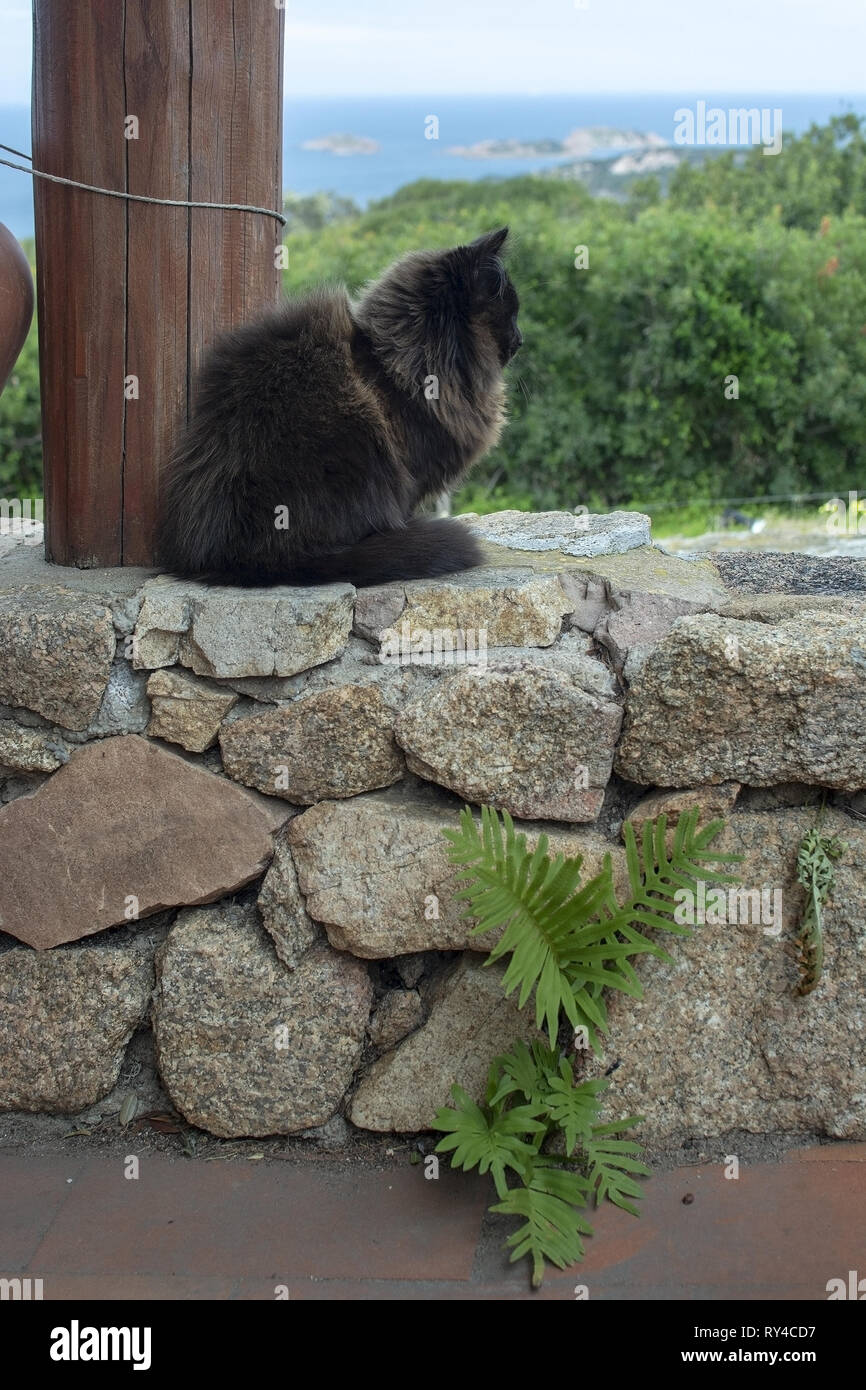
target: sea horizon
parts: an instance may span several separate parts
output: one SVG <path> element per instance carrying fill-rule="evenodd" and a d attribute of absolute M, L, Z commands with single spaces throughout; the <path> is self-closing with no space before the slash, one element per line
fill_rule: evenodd
<path fill-rule="evenodd" d="M 676 111 L 704 101 L 724 108 L 780 109 L 783 132 L 793 136 L 846 111 L 866 114 L 866 93 L 703 92 L 544 94 L 430 94 L 386 96 L 296 97 L 284 102 L 283 191 L 303 195 L 323 191 L 351 198 L 362 207 L 419 178 L 474 180 L 539 172 L 569 160 L 563 153 L 480 158 L 453 153 L 454 147 L 471 147 L 483 141 L 521 141 L 562 140 L 574 130 L 598 126 L 656 136 L 673 144 Z M 0 166 L 0 218 L 19 239 L 33 236 L 33 208 L 30 181 L 25 174 Z M 30 153 L 30 106 L 0 106 L 0 142 Z M 344 134 L 365 142 L 371 152 L 335 153 L 326 148 L 309 148 L 309 142 Z M 438 138 L 429 138 L 430 116 L 438 118 Z M 587 157 L 608 158 L 612 151 L 602 149 Z"/>

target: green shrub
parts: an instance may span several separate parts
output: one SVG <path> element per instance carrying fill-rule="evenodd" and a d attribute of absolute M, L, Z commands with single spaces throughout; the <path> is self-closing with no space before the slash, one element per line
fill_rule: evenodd
<path fill-rule="evenodd" d="M 297 290 L 322 279 L 345 280 L 353 291 L 381 270 L 393 256 L 419 245 L 447 246 L 507 221 L 515 232 L 510 268 L 520 292 L 524 347 L 511 367 L 510 422 L 500 445 L 479 467 L 456 504 L 465 510 L 479 510 L 479 497 L 496 488 L 503 497 L 528 497 L 535 508 L 609 507 L 649 501 L 686 502 L 702 497 L 845 490 L 856 483 L 864 465 L 862 421 L 866 404 L 866 220 L 858 211 L 832 212 L 815 227 L 788 225 L 778 211 L 740 216 L 736 207 L 646 201 L 626 206 L 589 198 L 579 185 L 535 177 L 494 182 L 412 184 L 355 219 L 294 240 L 286 287 Z M 589 268 L 575 270 L 575 246 L 588 246 Z M 800 158 L 796 145 L 756 168 Z M 738 377 L 739 399 L 726 399 L 726 378 Z"/>
<path fill-rule="evenodd" d="M 683 162 L 674 174 L 668 189 L 673 208 L 724 207 L 750 223 L 767 215 L 778 216 L 784 225 L 818 230 L 824 217 L 837 217 L 851 210 L 866 216 L 866 138 L 863 118 L 850 113 L 833 118 L 824 126 L 814 125 L 801 137 L 784 136 L 781 154 L 767 158 L 761 146 L 747 151 L 731 151 L 698 164 Z"/>
<path fill-rule="evenodd" d="M 734 153 L 681 167 L 665 200 L 652 180 L 634 186 L 626 203 L 591 196 L 578 182 L 536 176 L 472 182 L 421 180 L 357 214 L 349 200 L 327 195 L 286 199 L 292 221 L 285 289 L 293 292 L 323 281 L 343 281 L 354 291 L 403 251 L 424 246 L 449 246 L 507 222 L 513 229 L 512 273 L 521 295 L 524 348 L 510 368 L 510 419 L 504 438 L 456 499 L 458 510 L 486 510 L 493 504 L 541 509 L 694 502 L 701 498 L 863 489 L 866 392 L 866 141 L 861 118 L 846 115 L 783 144 L 782 154 Z M 39 488 L 39 425 L 35 329 L 0 403 L 0 487 L 18 496 Z M 588 247 L 589 268 L 575 269 L 577 245 Z M 738 377 L 739 399 L 725 398 L 725 379 Z"/>

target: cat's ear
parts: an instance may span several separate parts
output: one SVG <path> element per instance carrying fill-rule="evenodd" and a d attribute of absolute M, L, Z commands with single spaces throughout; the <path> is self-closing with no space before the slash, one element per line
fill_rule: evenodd
<path fill-rule="evenodd" d="M 499 257 L 505 247 L 509 233 L 508 225 L 497 230 L 483 235 L 470 243 L 470 249 L 475 252 L 480 258 Z"/>

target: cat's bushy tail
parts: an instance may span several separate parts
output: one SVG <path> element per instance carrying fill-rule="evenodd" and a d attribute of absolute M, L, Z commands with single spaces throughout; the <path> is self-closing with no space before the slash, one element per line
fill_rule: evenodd
<path fill-rule="evenodd" d="M 347 581 L 358 587 L 450 574 L 476 566 L 482 561 L 481 547 L 467 527 L 457 520 L 419 517 L 410 520 L 400 529 L 371 535 L 351 546 L 307 561 L 302 568 L 284 581 L 305 583 Z"/>

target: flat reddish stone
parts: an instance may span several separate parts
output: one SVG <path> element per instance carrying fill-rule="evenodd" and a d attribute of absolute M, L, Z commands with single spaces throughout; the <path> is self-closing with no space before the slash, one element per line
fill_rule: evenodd
<path fill-rule="evenodd" d="M 128 920 L 135 908 L 140 918 L 166 907 L 212 902 L 260 876 L 272 856 L 274 819 L 248 792 L 137 736 L 131 735 L 104 740 L 84 746 L 32 796 L 15 799 L 0 812 L 0 929 L 40 950 L 82 938 Z"/>

